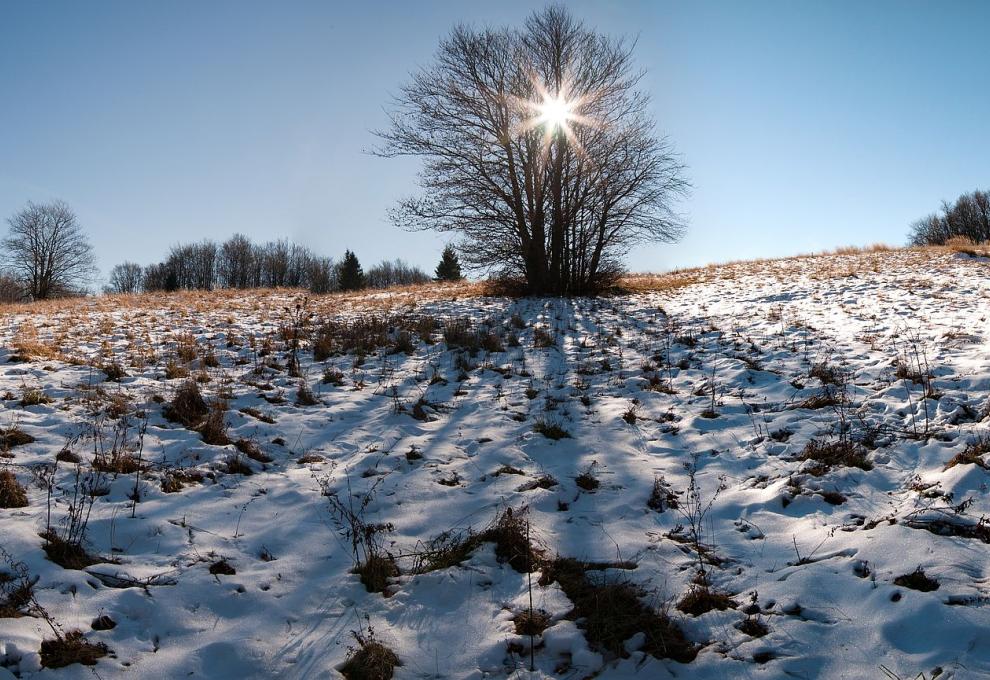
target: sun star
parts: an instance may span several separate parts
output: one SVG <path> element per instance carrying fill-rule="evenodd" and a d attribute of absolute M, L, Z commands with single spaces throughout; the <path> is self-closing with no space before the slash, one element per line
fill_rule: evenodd
<path fill-rule="evenodd" d="M 573 104 L 560 97 L 547 97 L 537 108 L 539 114 L 538 119 L 538 123 L 546 126 L 550 129 L 555 130 L 566 127 L 568 122 L 574 117 L 573 110 Z"/>

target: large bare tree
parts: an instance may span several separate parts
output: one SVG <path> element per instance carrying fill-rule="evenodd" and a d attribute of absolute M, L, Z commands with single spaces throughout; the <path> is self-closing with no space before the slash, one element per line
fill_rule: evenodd
<path fill-rule="evenodd" d="M 533 293 L 572 294 L 594 291 L 611 282 L 621 269 L 621 257 L 640 241 L 676 241 L 684 227 L 673 205 L 688 188 L 680 161 L 665 138 L 658 136 L 648 110 L 648 97 L 637 89 L 642 73 L 633 67 L 632 42 L 592 32 L 561 7 L 554 6 L 532 14 L 521 29 L 457 27 L 441 42 L 433 65 L 416 72 L 395 98 L 390 127 L 377 133 L 383 142 L 374 152 L 385 157 L 416 156 L 425 160 L 419 177 L 423 195 L 402 200 L 392 214 L 397 224 L 408 229 L 433 229 L 461 234 L 457 248 L 470 268 L 523 276 Z"/>
<path fill-rule="evenodd" d="M 8 219 L 9 231 L 2 243 L 7 267 L 23 286 L 25 295 L 35 299 L 47 299 L 81 292 L 90 284 L 95 273 L 93 249 L 75 214 L 67 204 L 57 200 L 49 203 L 37 204 L 29 202 L 25 208 Z"/>
<path fill-rule="evenodd" d="M 143 284 L 143 269 L 139 264 L 127 261 L 117 265 L 112 268 L 108 277 L 108 283 L 104 290 L 109 293 L 130 294 L 140 292 Z"/>

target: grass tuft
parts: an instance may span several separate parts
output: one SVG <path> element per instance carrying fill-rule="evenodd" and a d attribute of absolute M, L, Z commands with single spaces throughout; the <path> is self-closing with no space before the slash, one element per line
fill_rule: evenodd
<path fill-rule="evenodd" d="M 645 634 L 644 651 L 658 658 L 668 658 L 684 663 L 692 662 L 698 650 L 688 641 L 680 627 L 663 611 L 657 611 L 643 603 L 645 593 L 641 586 L 626 580 L 593 579 L 588 577 L 586 564 L 575 559 L 558 557 L 544 569 L 541 581 L 544 585 L 556 581 L 574 606 L 571 616 L 577 619 L 591 648 L 614 657 L 628 657 L 625 642 L 638 633 Z"/>
<path fill-rule="evenodd" d="M 111 650 L 103 643 L 94 644 L 87 641 L 81 631 L 74 630 L 54 639 L 43 640 L 40 650 L 41 665 L 46 668 L 61 668 L 77 663 L 89 666 L 95 665 L 99 659 L 109 654 Z"/>
<path fill-rule="evenodd" d="M 20 508 L 28 506 L 28 500 L 25 489 L 17 480 L 15 475 L 9 470 L 0 470 L 0 509 Z"/>

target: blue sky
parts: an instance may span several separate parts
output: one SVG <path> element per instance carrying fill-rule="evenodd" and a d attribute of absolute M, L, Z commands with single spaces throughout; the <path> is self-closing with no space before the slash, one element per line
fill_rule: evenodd
<path fill-rule="evenodd" d="M 416 161 L 379 159 L 364 153 L 375 141 L 369 130 L 384 124 L 383 106 L 412 69 L 428 63 L 439 39 L 455 22 L 516 24 L 544 3 L 408 2 L 5 2 L 0 5 L 0 216 L 7 217 L 29 200 L 63 199 L 72 205 L 91 235 L 104 271 L 124 258 L 146 264 L 160 259 L 172 243 L 241 232 L 259 240 L 284 235 L 335 258 L 351 247 L 366 264 L 397 256 L 432 270 L 443 242 L 440 235 L 402 232 L 387 222 L 386 209 L 399 197 L 415 191 Z M 904 243 L 908 222 L 936 209 L 941 200 L 990 183 L 986 26 L 990 20 L 990 2 L 598 2 L 579 0 L 567 3 L 574 13 L 603 32 L 638 36 L 637 61 L 648 72 L 642 87 L 652 94 L 655 119 L 687 162 L 694 192 L 680 205 L 691 227 L 680 244 L 642 247 L 627 260 L 632 270 L 659 270 L 731 259 L 783 255 L 850 244 Z"/>

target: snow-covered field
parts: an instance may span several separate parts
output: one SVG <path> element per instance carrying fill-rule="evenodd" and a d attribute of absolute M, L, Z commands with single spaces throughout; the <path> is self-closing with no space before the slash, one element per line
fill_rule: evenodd
<path fill-rule="evenodd" d="M 598 299 L 513 299 L 464 296 L 457 287 L 307 300 L 290 292 L 86 300 L 6 313 L 0 352 L 1 464 L 26 490 L 27 506 L 0 510 L 1 572 L 35 582 L 33 600 L 13 608 L 28 615 L 0 619 L 0 677 L 72 677 L 335 678 L 361 637 L 393 650 L 396 678 L 736 678 L 969 678 L 990 676 L 990 444 L 987 409 L 990 392 L 989 261 L 939 250 L 905 250 L 726 265 L 641 281 L 645 292 Z M 42 670 L 41 643 L 57 636 L 76 630 L 112 651 L 94 665 Z M 59 537 L 80 543 L 96 561 L 82 569 L 64 568 L 45 557 L 48 522 Z M 509 553 L 495 539 L 513 528 L 527 531 L 535 550 Z M 517 635 L 516 625 L 531 609 L 550 615 L 541 635 Z M 353 568 L 372 555 L 384 592 L 370 592 Z M 687 648 L 662 658 L 673 629 L 684 631 Z M 191 379 L 213 414 L 197 414 Z M 84 514 L 74 528 L 65 520 L 72 501 Z M 92 623 L 105 615 L 116 626 L 94 631 Z M 634 631 L 616 647 L 615 632 Z"/>

